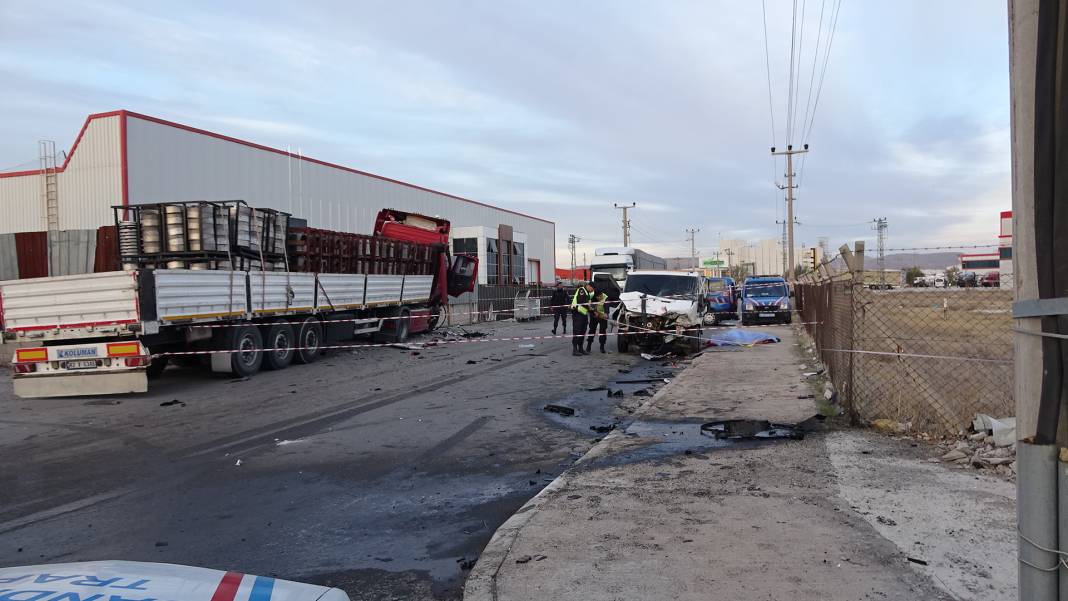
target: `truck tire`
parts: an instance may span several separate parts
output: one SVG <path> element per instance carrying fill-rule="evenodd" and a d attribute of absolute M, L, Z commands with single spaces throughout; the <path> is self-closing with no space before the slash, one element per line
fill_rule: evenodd
<path fill-rule="evenodd" d="M 245 325 L 226 328 L 227 334 L 223 339 L 229 342 L 227 349 L 233 351 L 229 354 L 232 373 L 238 377 L 249 377 L 259 372 L 263 363 L 263 339 L 259 327 L 252 325 Z"/>
<path fill-rule="evenodd" d="M 293 356 L 293 361 L 300 364 L 307 364 L 316 361 L 320 355 L 323 337 L 323 332 L 322 325 L 316 317 L 307 317 L 300 325 L 298 329 L 297 342 L 296 346 L 298 347 Z"/>
<path fill-rule="evenodd" d="M 263 368 L 269 370 L 280 370 L 285 368 L 294 360 L 296 340 L 292 326 L 285 322 L 276 322 L 264 327 L 264 350 Z"/>
<path fill-rule="evenodd" d="M 389 336 L 389 342 L 394 343 L 402 343 L 408 340 L 408 330 L 411 329 L 411 311 L 409 311 L 407 306 L 402 306 L 396 313 L 396 319 L 393 319 L 393 334 Z"/>
<path fill-rule="evenodd" d="M 166 356 L 160 357 L 153 357 L 150 363 L 146 369 L 147 376 L 154 379 L 160 377 L 168 364 L 170 357 Z"/>
<path fill-rule="evenodd" d="M 685 335 L 689 337 L 686 339 L 686 348 L 691 354 L 695 354 L 701 351 L 703 347 L 702 329 L 698 327 L 699 328 L 693 328 L 686 330 Z"/>

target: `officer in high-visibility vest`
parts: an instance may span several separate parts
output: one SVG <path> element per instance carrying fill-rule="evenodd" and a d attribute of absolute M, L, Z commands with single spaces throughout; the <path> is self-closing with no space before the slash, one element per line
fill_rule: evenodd
<path fill-rule="evenodd" d="M 588 325 L 588 318 L 590 310 L 590 304 L 593 288 L 588 282 L 577 287 L 571 303 L 573 331 L 572 339 L 573 351 L 573 356 L 579 356 L 587 354 L 582 348 L 585 335 Z"/>
<path fill-rule="evenodd" d="M 589 326 L 585 352 L 589 355 L 598 329 L 600 330 L 599 348 L 601 353 L 606 353 L 606 349 L 608 318 L 606 304 L 608 296 L 604 290 L 597 290 L 594 294 L 591 302 L 589 320 Z"/>

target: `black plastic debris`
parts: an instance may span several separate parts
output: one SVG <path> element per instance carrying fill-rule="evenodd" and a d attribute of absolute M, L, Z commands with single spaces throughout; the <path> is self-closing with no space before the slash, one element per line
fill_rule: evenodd
<path fill-rule="evenodd" d="M 468 360 L 467 359 L 466 364 L 476 364 L 479 362 L 476 360 Z"/>
<path fill-rule="evenodd" d="M 640 396 L 644 397 L 651 396 L 651 393 L 646 389 L 641 389 L 634 392 L 634 396 Z"/>
<path fill-rule="evenodd" d="M 468 571 L 472 569 L 475 565 L 477 560 L 475 559 L 467 560 L 466 558 L 462 558 L 458 560 L 459 566 L 462 571 Z"/>
<path fill-rule="evenodd" d="M 925 566 L 927 566 L 928 562 L 919 558 L 907 557 L 907 560 L 910 562 Z"/>
<path fill-rule="evenodd" d="M 607 396 L 612 397 L 622 397 L 625 395 L 624 394 L 623 390 L 619 389 L 613 390 L 609 389 L 607 393 Z"/>
<path fill-rule="evenodd" d="M 763 420 L 724 420 L 705 423 L 701 425 L 701 433 L 719 439 L 729 439 L 733 440 L 748 439 L 768 439 L 773 438 L 804 439 L 804 432 L 791 425 L 774 424 Z"/>
<path fill-rule="evenodd" d="M 160 403 L 159 406 L 164 407 L 173 406 L 177 405 L 182 407 L 186 406 L 186 404 L 177 399 L 173 399 L 173 400 Z"/>
<path fill-rule="evenodd" d="M 599 433 L 606 433 L 610 432 L 615 429 L 615 424 L 609 424 L 607 425 L 600 425 L 590 426 L 590 430 Z"/>
<path fill-rule="evenodd" d="M 603 386 L 598 386 L 594 387 L 589 387 L 585 389 L 588 391 L 595 391 L 608 390 L 607 387 Z"/>
<path fill-rule="evenodd" d="M 548 412 L 558 413 L 558 414 L 566 416 L 572 416 L 575 414 L 575 410 L 573 408 L 561 405 L 549 404 L 544 407 L 544 410 Z"/>

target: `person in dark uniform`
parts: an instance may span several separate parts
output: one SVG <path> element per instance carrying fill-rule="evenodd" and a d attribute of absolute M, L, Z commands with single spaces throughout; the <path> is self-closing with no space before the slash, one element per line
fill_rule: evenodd
<path fill-rule="evenodd" d="M 566 334 L 567 328 L 568 304 L 568 297 L 561 281 L 557 281 L 550 299 L 550 306 L 552 307 L 553 321 L 553 326 L 552 333 L 556 336 L 558 324 L 562 323 L 563 329 L 563 334 Z"/>
<path fill-rule="evenodd" d="M 572 338 L 573 352 L 574 357 L 588 354 L 583 349 L 583 343 L 588 325 L 588 316 L 590 312 L 590 303 L 592 299 L 593 286 L 588 283 L 584 283 L 577 288 L 572 299 L 571 305 L 573 332 Z"/>
<path fill-rule="evenodd" d="M 606 302 L 608 299 L 608 294 L 601 289 L 595 291 L 590 305 L 589 324 L 588 334 L 585 351 L 588 355 L 591 351 L 594 340 L 598 330 L 600 331 L 599 346 L 601 353 L 607 353 L 606 348 L 608 319 Z"/>

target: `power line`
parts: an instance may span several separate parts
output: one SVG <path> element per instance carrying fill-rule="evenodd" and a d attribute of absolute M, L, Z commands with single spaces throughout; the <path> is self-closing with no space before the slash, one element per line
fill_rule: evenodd
<path fill-rule="evenodd" d="M 842 2 L 842 0 L 838 0 L 837 4 L 835 5 L 834 12 L 831 22 L 826 50 L 824 55 L 824 59 L 821 71 L 821 75 L 817 89 L 816 97 L 807 129 L 803 126 L 802 131 L 804 140 L 808 140 L 811 134 L 819 102 L 833 44 L 839 14 Z"/>
<path fill-rule="evenodd" d="M 790 48 L 788 93 L 787 106 L 786 141 L 788 146 L 793 144 L 791 135 L 793 122 L 792 105 L 793 105 L 794 83 L 795 47 L 797 30 L 796 26 L 797 12 L 797 0 L 793 0 Z"/>
<path fill-rule="evenodd" d="M 794 78 L 794 82 L 793 105 L 792 109 L 793 119 L 792 128 L 796 126 L 796 117 L 798 113 L 797 106 L 799 99 L 801 66 L 803 57 L 803 46 L 807 0 L 802 0 L 801 22 L 800 29 L 797 52 L 796 71 Z M 793 139 L 793 131 L 791 131 L 790 138 Z"/>
<path fill-rule="evenodd" d="M 776 146 L 774 112 L 772 88 L 770 70 L 770 57 L 768 44 L 766 10 L 766 0 L 762 0 L 764 40 L 764 45 L 766 61 L 766 67 L 768 87 L 768 91 L 769 109 L 771 120 L 772 146 Z"/>

